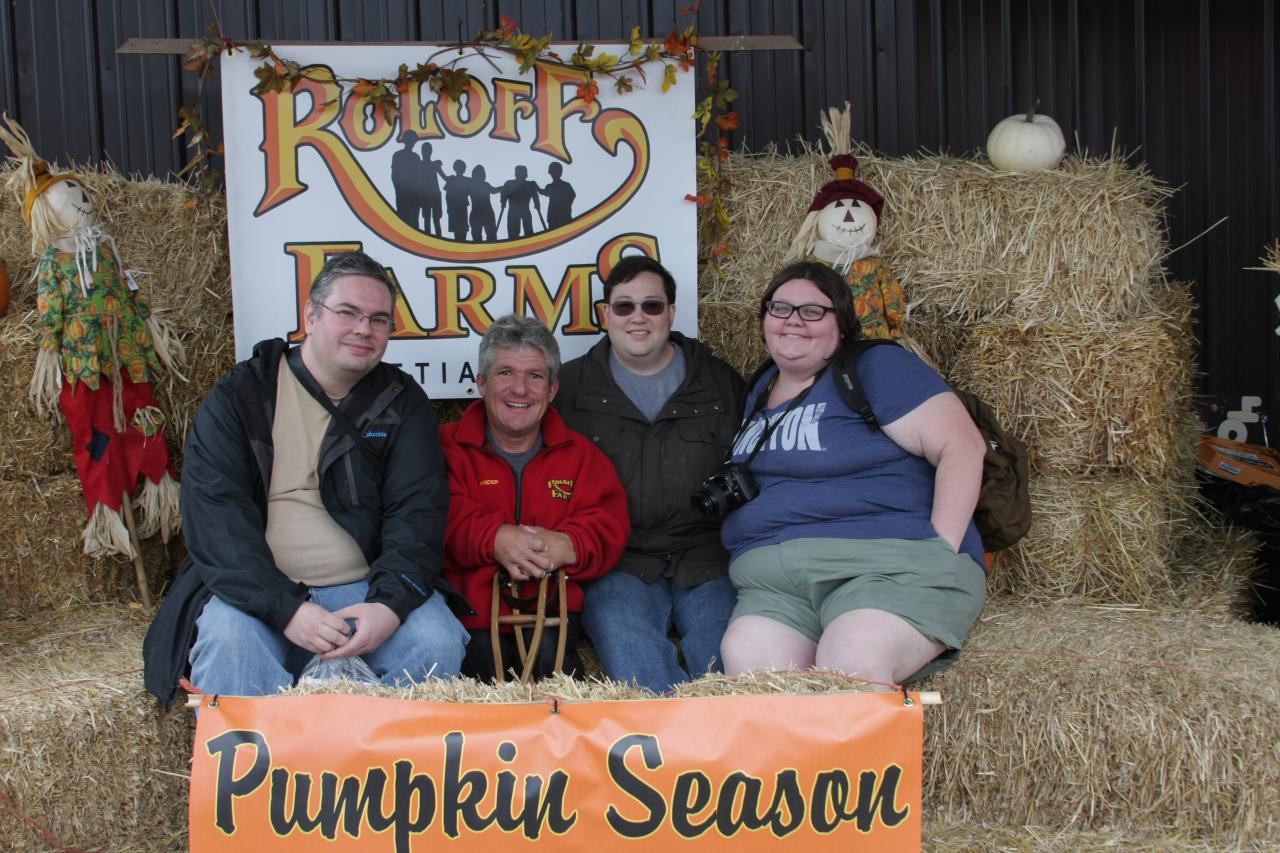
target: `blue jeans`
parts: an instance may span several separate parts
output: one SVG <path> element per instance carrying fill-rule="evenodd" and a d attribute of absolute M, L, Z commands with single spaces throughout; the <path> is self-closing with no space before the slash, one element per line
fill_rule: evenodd
<path fill-rule="evenodd" d="M 313 653 L 292 644 L 268 624 L 214 597 L 206 604 L 197 621 L 197 638 L 190 654 L 192 683 L 205 693 L 248 696 L 269 695 L 294 684 Z M 363 659 L 386 685 L 417 683 L 428 677 L 447 678 L 457 676 L 469 635 L 450 610 L 442 595 L 436 593 L 414 610 L 386 641 Z M 310 589 L 310 601 L 331 612 L 365 601 L 369 583 L 363 580 L 351 583 Z"/>
<path fill-rule="evenodd" d="M 723 672 L 719 646 L 736 602 L 736 591 L 727 575 L 681 590 L 671 578 L 661 577 L 650 584 L 633 575 L 616 570 L 585 586 L 585 601 L 582 613 L 583 625 L 590 636 L 607 675 L 614 680 L 637 684 L 661 695 L 678 684 L 711 672 Z M 673 624 L 681 638 L 680 645 L 687 667 L 681 667 L 668 633 Z"/>

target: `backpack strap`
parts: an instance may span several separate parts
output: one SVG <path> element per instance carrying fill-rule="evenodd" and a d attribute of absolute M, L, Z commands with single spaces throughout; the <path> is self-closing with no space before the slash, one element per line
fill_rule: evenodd
<path fill-rule="evenodd" d="M 871 429 L 879 430 L 879 424 L 857 374 L 856 367 L 857 361 L 862 352 L 879 345 L 900 346 L 895 341 L 883 339 L 871 339 L 860 338 L 842 345 L 833 358 L 831 366 L 837 391 L 846 404 L 857 413 Z"/>

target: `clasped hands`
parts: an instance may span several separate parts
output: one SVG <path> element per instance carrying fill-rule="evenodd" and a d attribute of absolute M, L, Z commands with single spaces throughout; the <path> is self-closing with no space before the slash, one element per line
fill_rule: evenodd
<path fill-rule="evenodd" d="M 536 580 L 557 569 L 578 562 L 570 536 L 560 532 L 530 525 L 503 524 L 498 530 L 494 542 L 495 559 L 515 581 Z"/>
<path fill-rule="evenodd" d="M 309 600 L 300 606 L 284 630 L 285 637 L 292 643 L 316 654 L 326 660 L 367 654 L 374 651 L 394 633 L 400 624 L 400 619 L 390 607 L 380 603 L 362 602 L 331 612 Z M 354 630 L 347 620 L 355 623 Z"/>

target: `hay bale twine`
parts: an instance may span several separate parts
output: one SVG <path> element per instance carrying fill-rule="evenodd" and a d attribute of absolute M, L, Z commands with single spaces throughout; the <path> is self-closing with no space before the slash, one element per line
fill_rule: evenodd
<path fill-rule="evenodd" d="M 73 472 L 40 480 L 0 480 L 0 553 L 6 556 L 0 563 L 0 618 L 28 618 L 36 613 L 107 602 L 130 603 L 138 598 L 133 562 L 123 555 L 94 559 L 84 556 L 80 535 L 88 519 L 79 479 Z M 156 536 L 142 541 L 142 555 L 153 593 L 158 593 L 173 572 L 184 551 L 178 540 L 166 545 Z"/>
<path fill-rule="evenodd" d="M 156 851 L 185 841 L 187 792 L 194 717 L 183 708 L 165 712 L 143 691 L 138 667 L 147 618 L 129 607 L 85 608 L 46 619 L 0 623 L 0 744 L 0 788 L 21 813 L 42 827 L 62 845 L 82 849 Z M 0 849 L 35 851 L 49 849 L 45 838 L 6 808 L 1 808 Z"/>

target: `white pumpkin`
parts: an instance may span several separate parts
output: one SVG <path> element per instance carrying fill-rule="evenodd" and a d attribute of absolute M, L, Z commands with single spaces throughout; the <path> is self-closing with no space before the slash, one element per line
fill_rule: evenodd
<path fill-rule="evenodd" d="M 1025 114 L 1013 115 L 1001 121 L 992 129 L 986 144 L 987 153 L 992 163 L 1000 169 L 1015 171 L 1036 171 L 1050 169 L 1056 166 L 1065 152 L 1065 140 L 1059 125 L 1049 116 L 1035 114 L 1034 107 Z"/>

